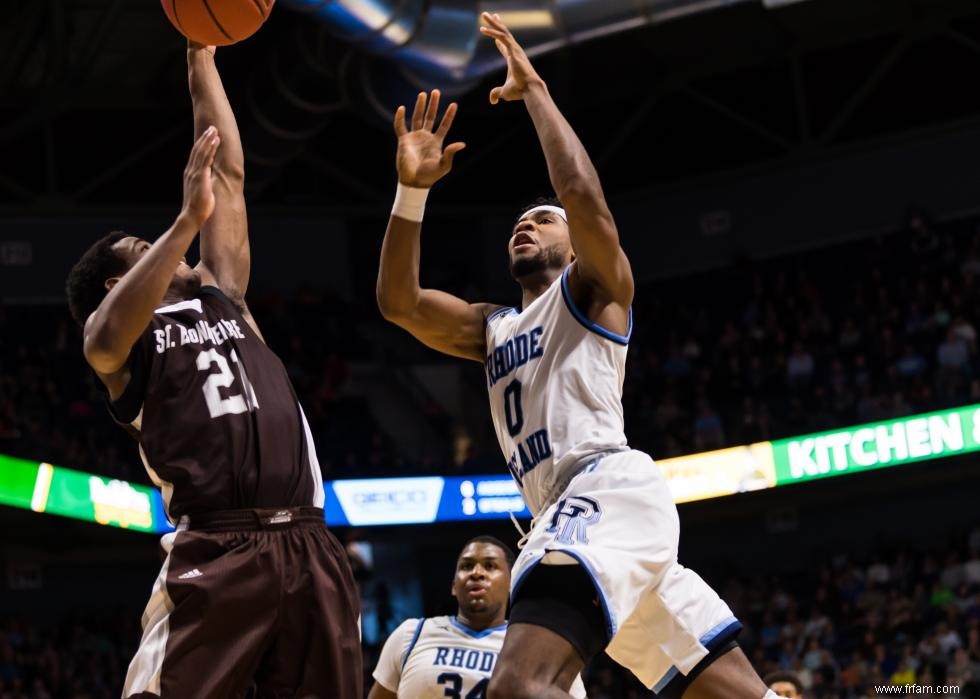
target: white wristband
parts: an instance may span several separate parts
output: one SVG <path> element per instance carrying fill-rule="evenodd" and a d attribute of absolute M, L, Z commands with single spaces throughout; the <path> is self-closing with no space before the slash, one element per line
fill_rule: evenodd
<path fill-rule="evenodd" d="M 427 197 L 430 190 L 426 188 L 417 188 L 404 185 L 399 182 L 397 188 L 391 215 L 418 223 L 422 222 Z"/>

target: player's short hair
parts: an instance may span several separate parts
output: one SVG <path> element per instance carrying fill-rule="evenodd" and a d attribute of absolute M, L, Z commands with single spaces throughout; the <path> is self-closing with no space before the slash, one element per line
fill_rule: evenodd
<path fill-rule="evenodd" d="M 490 535 L 481 535 L 473 538 L 468 541 L 460 548 L 461 553 L 468 545 L 475 543 L 486 543 L 497 547 L 502 550 L 509 567 L 512 567 L 515 561 L 515 555 L 511 548 L 495 537 Z"/>
<path fill-rule="evenodd" d="M 119 241 L 127 237 L 126 233 L 119 231 L 113 231 L 91 245 L 71 269 L 66 281 L 66 293 L 69 309 L 72 316 L 79 325 L 84 325 L 89 315 L 95 311 L 108 292 L 104 283 L 112 277 L 121 275 L 127 271 L 127 260 L 112 247 Z"/>
<path fill-rule="evenodd" d="M 796 690 L 798 694 L 802 695 L 804 691 L 803 683 L 798 676 L 792 673 L 783 671 L 776 671 L 764 676 L 763 681 L 768 688 L 778 682 L 784 682 L 792 684 Z"/>
<path fill-rule="evenodd" d="M 555 197 L 540 197 L 535 201 L 525 206 L 521 209 L 516 218 L 519 220 L 523 215 L 532 209 L 541 206 L 554 206 L 560 208 L 564 208 L 560 200 Z"/>

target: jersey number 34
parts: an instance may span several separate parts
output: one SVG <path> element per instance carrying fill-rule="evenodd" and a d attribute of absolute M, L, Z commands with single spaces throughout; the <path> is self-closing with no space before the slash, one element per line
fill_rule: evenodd
<path fill-rule="evenodd" d="M 447 685 L 444 691 L 444 695 L 453 699 L 464 699 L 461 693 L 463 680 L 459 673 L 441 673 L 437 679 L 438 685 Z M 485 678 L 478 683 L 465 695 L 465 699 L 486 699 L 486 687 L 489 680 Z"/>

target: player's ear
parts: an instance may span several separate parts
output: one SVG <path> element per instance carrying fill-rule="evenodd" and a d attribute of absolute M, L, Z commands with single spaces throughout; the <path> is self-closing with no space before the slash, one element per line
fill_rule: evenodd
<path fill-rule="evenodd" d="M 113 277 L 105 280 L 105 287 L 107 291 L 111 291 L 114 286 L 120 281 L 120 277 Z"/>

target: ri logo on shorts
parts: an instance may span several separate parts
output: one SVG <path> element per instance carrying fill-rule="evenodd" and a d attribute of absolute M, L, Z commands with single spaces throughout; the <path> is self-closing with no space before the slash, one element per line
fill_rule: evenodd
<path fill-rule="evenodd" d="M 555 540 L 559 543 L 570 545 L 578 543 L 583 544 L 588 544 L 587 527 L 597 522 L 601 516 L 601 508 L 597 501 L 591 498 L 579 496 L 574 496 L 560 500 L 551 521 L 551 526 L 545 531 L 555 534 Z"/>

